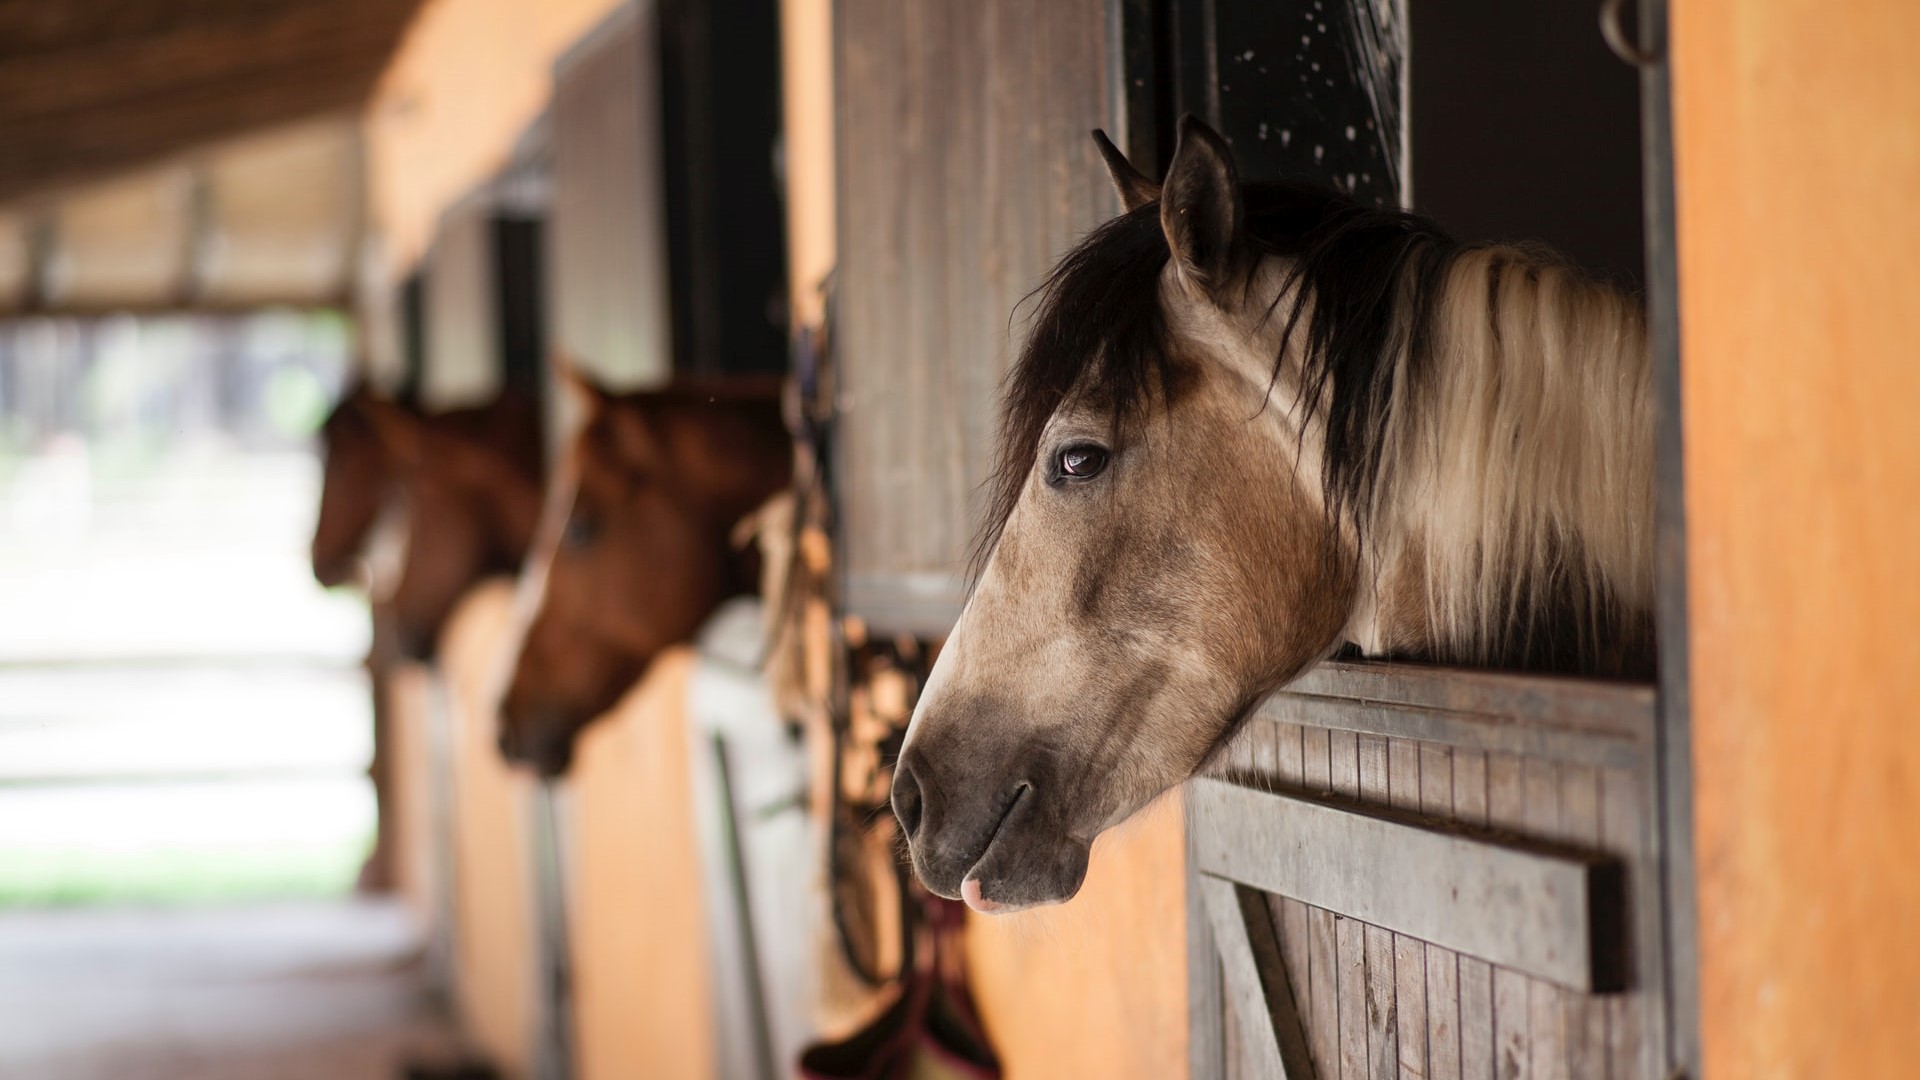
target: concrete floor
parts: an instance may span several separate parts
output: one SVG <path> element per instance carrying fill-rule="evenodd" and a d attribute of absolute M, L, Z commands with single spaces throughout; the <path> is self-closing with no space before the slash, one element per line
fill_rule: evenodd
<path fill-rule="evenodd" d="M 427 993 L 417 936 L 404 914 L 391 902 L 342 901 L 165 910 L 85 909 L 0 913 L 0 1079 L 28 1080 L 394 1080 L 406 1061 L 445 1062 L 456 1051 L 456 1038 Z"/>

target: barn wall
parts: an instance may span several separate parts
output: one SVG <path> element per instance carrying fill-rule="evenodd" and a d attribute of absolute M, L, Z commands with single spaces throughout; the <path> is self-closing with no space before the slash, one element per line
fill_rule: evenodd
<path fill-rule="evenodd" d="M 1174 1080 L 1188 1073 L 1184 847 L 1181 807 L 1177 798 L 1165 798 L 1134 821 L 1097 840 L 1086 883 L 1071 904 L 999 917 L 969 916 L 967 945 L 974 990 L 987 1031 L 1005 1066 L 1007 1080 L 1043 1080 L 1054 1077 L 1100 1077 L 1109 1080 Z"/>
<path fill-rule="evenodd" d="M 432 926 L 440 916 L 447 886 L 441 878 L 442 859 L 436 827 L 434 798 L 438 783 L 432 742 L 433 676 L 429 668 L 410 664 L 398 667 L 385 677 L 392 760 L 389 767 L 392 857 L 397 892 L 411 915 L 423 925 Z"/>
<path fill-rule="evenodd" d="M 438 664 L 446 685 L 453 787 L 454 997 L 464 1032 L 513 1079 L 530 1075 L 541 1016 L 538 998 L 539 964 L 531 805 L 535 785 L 527 774 L 510 770 L 499 754 L 493 708 L 507 639 L 512 632 L 514 593 L 512 582 L 497 578 L 474 588 L 455 610 L 442 637 Z"/>
<path fill-rule="evenodd" d="M 692 653 L 679 649 L 662 655 L 623 700 L 583 733 L 569 785 L 572 795 L 570 868 L 567 892 L 571 918 L 578 1074 L 584 1080 L 618 1080 L 643 1075 L 695 1080 L 716 1075 L 708 945 L 693 809 L 686 704 Z"/>
<path fill-rule="evenodd" d="M 1920 211 L 1920 70 L 1910 54 L 1920 35 L 1920 8 L 1907 0 L 1868 0 L 1846 5 L 1691 0 L 1673 4 L 1673 60 L 1703 1029 L 1706 1068 L 1714 1077 L 1908 1076 L 1920 1011 L 1920 859 L 1914 859 L 1914 825 L 1920 815 L 1920 637 L 1913 624 L 1920 607 L 1920 429 L 1912 415 L 1920 400 Z"/>
<path fill-rule="evenodd" d="M 1119 209 L 1088 131 L 1113 126 L 1107 5 L 1101 0 L 1063 0 L 1038 7 L 1009 0 L 941 0 L 903 5 L 892 0 L 844 0 L 835 10 L 839 289 L 836 349 L 843 386 L 841 486 L 847 607 L 879 628 L 944 635 L 960 610 L 960 581 L 990 464 L 999 381 L 1013 357 L 1020 325 L 1008 323 L 1016 305 L 1079 238 Z"/>
<path fill-rule="evenodd" d="M 564 882 L 574 986 L 574 1047 L 581 1080 L 613 1080 L 642 1075 L 694 1080 L 715 1075 L 708 947 L 689 771 L 686 702 L 691 653 L 665 653 L 617 706 L 584 732 L 566 788 Z M 529 1076 L 542 1022 L 533 780 L 506 766 L 498 754 L 493 706 L 515 633 L 513 586 L 504 580 L 485 583 L 461 602 L 443 636 L 440 666 L 446 689 L 453 775 L 453 982 L 459 1018 L 476 1045 L 513 1077 Z M 437 908 L 432 854 L 413 845 L 432 845 L 428 745 L 432 690 L 426 669 L 410 668 L 401 679 L 402 879 L 410 906 L 430 913 Z"/>
<path fill-rule="evenodd" d="M 515 141 L 546 104 L 552 64 L 563 50 L 619 4 L 616 0 L 428 0 L 381 79 L 366 112 L 370 212 L 384 239 L 384 255 L 400 267 L 411 265 L 427 247 L 438 214 L 507 162 Z"/>

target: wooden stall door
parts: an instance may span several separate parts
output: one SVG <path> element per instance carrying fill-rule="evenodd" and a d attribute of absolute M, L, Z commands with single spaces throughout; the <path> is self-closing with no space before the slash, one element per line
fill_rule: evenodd
<path fill-rule="evenodd" d="M 1189 789 L 1195 1077 L 1402 1077 L 1596 1080 L 1663 1077 L 1665 1005 L 1657 850 L 1652 687 L 1403 666 L 1328 663 L 1270 701 L 1237 740 L 1217 775 L 1196 780 Z"/>
<path fill-rule="evenodd" d="M 1115 0 L 842 0 L 833 7 L 838 273 L 833 301 L 836 370 L 842 382 L 838 471 L 846 610 L 881 631 L 942 637 L 960 612 L 961 578 L 992 453 L 998 387 L 1023 334 L 1018 305 L 1070 246 L 1119 210 L 1089 131 L 1125 132 L 1122 25 Z M 1084 891 L 1069 907 L 970 922 L 967 945 L 975 997 L 1009 1079 L 1079 1076 L 1155 1079 L 1182 1075 L 1186 1037 L 1181 829 L 1177 799 L 1155 815 L 1103 841 Z"/>
<path fill-rule="evenodd" d="M 1108 0 L 920 0 L 846 0 L 834 9 L 839 265 L 835 326 L 842 397 L 840 478 L 847 610 L 888 631 L 944 636 L 959 613 L 966 547 L 978 521 L 978 491 L 990 468 L 998 387 L 1020 332 L 1015 307 L 1074 242 L 1119 210 L 1088 131 L 1116 125 L 1111 83 L 1118 75 L 1118 40 Z"/>

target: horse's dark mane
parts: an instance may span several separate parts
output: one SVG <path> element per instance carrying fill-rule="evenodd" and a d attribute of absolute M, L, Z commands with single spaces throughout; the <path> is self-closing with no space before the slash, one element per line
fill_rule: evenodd
<path fill-rule="evenodd" d="M 1430 365 L 1429 324 L 1445 269 L 1462 249 L 1430 220 L 1411 213 L 1366 207 L 1324 188 L 1292 182 L 1242 184 L 1244 220 L 1256 253 L 1290 260 L 1289 303 L 1268 314 L 1283 321 L 1288 341 L 1304 324 L 1305 336 L 1295 343 L 1302 362 L 1300 404 L 1324 426 L 1323 490 L 1329 509 L 1355 525 L 1372 498 L 1394 400 L 1395 374 L 1417 380 Z M 1036 302 L 1025 347 L 1004 383 L 1002 423 L 985 521 L 974 548 L 973 575 L 976 580 L 1019 498 L 1047 420 L 1070 394 L 1086 395 L 1112 418 L 1116 433 L 1142 418 L 1153 402 L 1173 399 L 1175 350 L 1160 300 L 1160 278 L 1170 254 L 1154 201 L 1099 226 L 1059 263 L 1028 299 Z M 1395 334 L 1409 337 L 1404 348 L 1395 348 Z M 1276 378 L 1287 346 L 1274 359 Z"/>

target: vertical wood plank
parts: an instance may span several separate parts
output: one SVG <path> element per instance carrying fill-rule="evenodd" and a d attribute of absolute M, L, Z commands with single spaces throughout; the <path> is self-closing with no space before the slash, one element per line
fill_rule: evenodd
<path fill-rule="evenodd" d="M 1351 919 L 1338 919 L 1334 924 L 1340 957 L 1340 1079 L 1345 1080 L 1363 1080 L 1367 1075 L 1367 926 Z M 1327 732 L 1327 760 L 1331 769 L 1331 790 L 1347 798 L 1359 798 L 1359 737 L 1353 732 Z"/>
<path fill-rule="evenodd" d="M 1222 1059 L 1226 1080 L 1260 1080 L 1250 1069 L 1248 1061 L 1249 1050 L 1243 1029 L 1244 1024 L 1238 1010 L 1231 1006 L 1231 992 L 1227 983 L 1223 964 L 1220 969 L 1218 994 L 1221 1001 L 1228 1004 L 1221 1012 Z"/>
<path fill-rule="evenodd" d="M 1330 912 L 1316 908 L 1306 908 L 1308 932 L 1308 1040 L 1319 1080 L 1333 1080 L 1341 1075 L 1339 1007 L 1339 953 L 1335 918 Z M 1324 728 L 1303 727 L 1301 732 L 1302 758 L 1301 782 L 1306 790 L 1314 792 L 1331 791 L 1330 751 L 1329 734 Z"/>
<path fill-rule="evenodd" d="M 1496 1027 L 1494 1015 L 1492 968 L 1486 961 L 1461 955 L 1458 959 L 1459 991 L 1460 1073 L 1462 1080 L 1492 1080 L 1496 1075 Z M 1456 819 L 1469 824 L 1484 825 L 1488 823 L 1488 781 L 1487 757 L 1483 752 L 1454 749 L 1453 754 L 1453 804 Z"/>
<path fill-rule="evenodd" d="M 1307 1071 L 1306 1050 L 1293 988 L 1283 972 L 1265 894 L 1222 879 L 1201 875 L 1197 891 L 1218 942 L 1231 1014 L 1235 1016 L 1244 1059 L 1255 1076 L 1301 1076 Z"/>
<path fill-rule="evenodd" d="M 1568 1055 L 1564 1025 L 1566 993 L 1559 987 L 1538 979 L 1528 979 L 1528 1002 L 1533 1076 L 1539 1080 L 1567 1080 Z M 1543 759 L 1526 758 L 1523 765 L 1526 830 L 1537 836 L 1556 837 L 1560 834 L 1558 764 Z"/>
<path fill-rule="evenodd" d="M 1307 1034 L 1309 1054 L 1318 1068 L 1324 1068 L 1319 1046 L 1315 1041 L 1312 993 L 1312 934 L 1307 906 L 1290 898 L 1279 898 L 1272 905 L 1277 920 L 1282 952 L 1294 987 L 1302 1026 Z M 1273 774 L 1280 786 L 1294 788 L 1304 787 L 1304 759 L 1303 734 L 1299 724 L 1273 724 Z"/>
<path fill-rule="evenodd" d="M 1461 1022 L 1461 1080 L 1492 1080 L 1496 1077 L 1497 1033 L 1495 1014 L 1493 967 L 1486 962 L 1464 956 L 1459 958 L 1459 985 Z"/>
<path fill-rule="evenodd" d="M 1252 748 L 1252 769 L 1260 777 L 1263 790 L 1274 791 L 1278 779 L 1279 733 L 1275 724 L 1265 721 L 1258 721 L 1255 725 Z"/>
<path fill-rule="evenodd" d="M 1364 925 L 1339 917 L 1336 921 L 1338 959 L 1340 1074 L 1343 1080 L 1359 1080 L 1367 1076 L 1368 1051 L 1367 992 Z M 1360 791 L 1357 735 L 1351 732 L 1329 731 L 1328 736 L 1331 791 L 1352 798 L 1358 798 Z"/>
<path fill-rule="evenodd" d="M 1513 1080 L 1531 1076 L 1532 1061 L 1528 996 L 1528 981 L 1524 975 L 1496 967 L 1493 972 L 1494 1070 L 1499 1080 Z M 1526 831 L 1526 802 L 1523 758 L 1510 754 L 1489 754 L 1486 763 L 1487 819 L 1491 825 Z"/>
<path fill-rule="evenodd" d="M 1354 732 L 1327 731 L 1330 768 L 1330 788 L 1334 793 L 1351 798 L 1360 797 L 1360 787 L 1358 751 L 1358 737 Z"/>
<path fill-rule="evenodd" d="M 1569 1076 L 1577 1080 L 1602 1080 L 1607 1074 L 1607 1004 L 1605 996 L 1566 992 L 1563 996 Z M 1560 776 L 1560 834 L 1567 841 L 1591 850 L 1600 848 L 1600 787 L 1598 771 L 1590 766 L 1562 765 Z"/>
<path fill-rule="evenodd" d="M 1234 1074 L 1233 1041 L 1224 990 L 1225 969 L 1202 892 L 1203 880 L 1192 864 L 1194 814 L 1183 814 L 1187 834 L 1184 889 L 1186 904 L 1186 952 L 1188 960 L 1188 1067 L 1190 1080 L 1224 1080 Z"/>
<path fill-rule="evenodd" d="M 1335 916 L 1338 967 L 1339 1075 L 1343 1080 L 1369 1080 L 1368 1061 L 1369 1044 L 1367 978 L 1364 925 L 1354 920 Z"/>
<path fill-rule="evenodd" d="M 1656 1074 L 1661 1064 L 1657 1049 L 1651 1046 L 1643 1011 L 1656 1005 L 1646 990 L 1647 975 L 1636 970 L 1632 977 L 1637 992 L 1611 996 L 1606 1003 L 1608 1075 L 1623 1080 Z M 1631 771 L 1611 768 L 1600 771 L 1601 839 L 1606 849 L 1628 858 L 1630 881 L 1635 896 L 1644 895 L 1630 878 L 1641 871 L 1646 844 L 1641 801 L 1647 789 Z M 1645 956 L 1644 948 L 1636 956 Z"/>
<path fill-rule="evenodd" d="M 1427 1075 L 1434 1080 L 1461 1080 L 1461 1054 L 1459 985 L 1459 958 L 1449 950 L 1428 944 L 1424 961 L 1428 1065 Z M 1453 751 L 1445 745 L 1427 744 L 1422 746 L 1419 772 L 1421 809 L 1430 816 L 1450 818 L 1454 816 L 1453 781 L 1454 768 Z"/>
<path fill-rule="evenodd" d="M 1288 723 L 1277 723 L 1275 727 L 1274 741 L 1275 751 L 1274 766 L 1277 777 L 1284 786 L 1299 787 L 1304 785 L 1304 734 L 1300 725 Z"/>
<path fill-rule="evenodd" d="M 1375 1080 L 1394 1080 L 1398 1075 L 1399 1058 L 1394 935 L 1382 928 L 1367 926 L 1365 930 L 1365 947 L 1368 1075 Z M 1360 797 L 1369 804 L 1384 804 L 1390 801 L 1389 740 L 1379 735 L 1361 734 L 1357 739 Z"/>
<path fill-rule="evenodd" d="M 1394 1010 L 1396 1021 L 1396 1076 L 1404 1080 L 1417 1080 L 1428 1075 L 1426 972 L 1427 947 L 1422 941 L 1395 933 L 1392 937 L 1395 977 Z M 1403 739 L 1390 739 L 1388 745 L 1389 798 L 1395 807 L 1418 812 L 1422 809 L 1421 772 L 1421 748 L 1419 742 Z"/>

